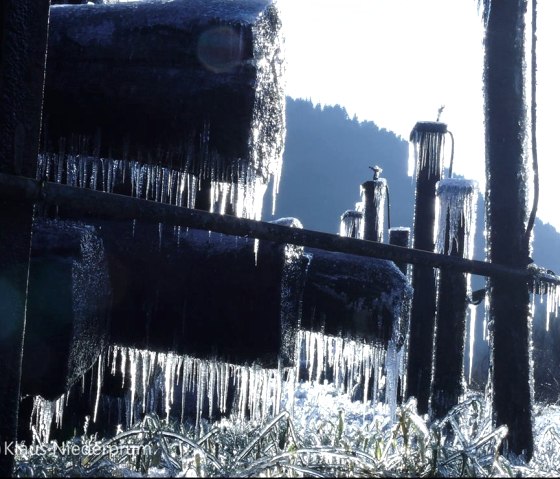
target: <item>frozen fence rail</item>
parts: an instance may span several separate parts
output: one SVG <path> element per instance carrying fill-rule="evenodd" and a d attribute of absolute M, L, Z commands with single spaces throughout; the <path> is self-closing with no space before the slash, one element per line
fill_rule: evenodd
<path fill-rule="evenodd" d="M 286 226 L 181 207 L 120 195 L 107 193 L 0 173 L 0 200 L 42 202 L 49 205 L 65 204 L 64 214 L 68 218 L 78 218 L 91 217 L 119 220 L 137 219 L 149 223 L 162 223 L 170 225 L 189 227 L 243 237 L 249 237 L 363 256 L 441 268 L 445 267 L 450 269 L 488 277 L 513 277 L 560 286 L 560 277 L 554 274 L 538 268 L 521 268 L 475 260 L 464 259 L 421 250 L 339 236 L 332 234 L 297 228 L 291 228 Z"/>

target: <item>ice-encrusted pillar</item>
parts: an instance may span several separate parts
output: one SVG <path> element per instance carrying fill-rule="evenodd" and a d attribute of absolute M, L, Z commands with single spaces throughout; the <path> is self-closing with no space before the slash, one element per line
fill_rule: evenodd
<path fill-rule="evenodd" d="M 383 242 L 384 232 L 384 210 L 387 197 L 387 184 L 386 179 L 379 177 L 382 170 L 379 166 L 370 167 L 374 172 L 373 179 L 365 182 L 361 186 L 361 191 L 363 210 L 362 233 L 361 238 L 372 241 Z"/>
<path fill-rule="evenodd" d="M 434 268 L 427 266 L 413 266 L 412 283 L 414 290 L 411 311 L 408 366 L 407 373 L 407 395 L 416 397 L 418 402 L 418 411 L 423 414 L 428 412 L 430 389 L 436 305 L 436 276 Z M 418 122 L 412 130 L 410 140 L 414 149 L 416 181 L 415 209 L 413 235 L 413 248 L 434 252 L 434 227 L 436 216 L 436 184 L 443 176 L 443 162 L 444 140 L 447 129 L 446 124 L 438 122 Z"/>
<path fill-rule="evenodd" d="M 441 420 L 459 401 L 460 396 L 464 393 L 464 382 L 463 365 L 466 329 L 467 298 L 469 279 L 466 273 L 442 268 L 439 272 L 435 341 L 434 368 L 430 406 L 433 416 Z M 438 218 L 437 227 L 436 252 L 464 258 L 472 259 L 476 213 L 477 186 L 473 181 L 458 179 L 443 179 L 437 185 Z"/>
<path fill-rule="evenodd" d="M 0 5 L 0 172 L 4 173 L 34 177 L 38 150 L 48 26 L 49 0 L 3 0 Z M 17 428 L 23 340 L 25 327 L 27 286 L 28 280 L 33 206 L 28 203 L 10 202 L 0 202 L 0 438 L 0 475 L 7 477 L 12 475 L 13 457 L 4 446 L 17 439 Z"/>
<path fill-rule="evenodd" d="M 529 255 L 527 228 L 529 194 L 527 180 L 529 171 L 528 164 L 529 151 L 526 83 L 528 78 L 525 50 L 527 0 L 515 0 L 504 2 L 485 0 L 486 17 L 484 77 L 486 155 L 486 208 L 488 251 L 488 259 L 493 263 L 520 268 L 527 267 Z M 494 277 L 489 280 L 489 324 L 491 325 L 493 401 L 493 408 L 496 425 L 508 425 L 509 433 L 504 444 L 511 453 L 524 454 L 527 461 L 532 457 L 533 448 L 532 417 L 531 326 L 529 289 L 526 279 L 514 277 Z"/>

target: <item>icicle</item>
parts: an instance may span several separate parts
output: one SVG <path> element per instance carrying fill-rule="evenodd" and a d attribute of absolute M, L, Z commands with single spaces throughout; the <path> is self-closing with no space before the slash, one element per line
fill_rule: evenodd
<path fill-rule="evenodd" d="M 124 388 L 126 376 L 126 363 L 127 355 L 126 351 L 128 351 L 124 348 L 120 348 L 121 358 L 121 365 L 120 372 L 122 376 L 122 385 L 120 385 Z"/>
<path fill-rule="evenodd" d="M 96 422 L 97 415 L 99 406 L 99 402 L 101 394 L 102 383 L 103 375 L 103 364 L 102 355 L 100 355 L 97 361 L 97 383 L 96 396 L 94 408 L 93 422 Z"/>
<path fill-rule="evenodd" d="M 316 355 L 316 365 L 315 369 L 317 373 L 316 376 L 316 382 L 319 383 L 321 375 L 325 370 L 324 363 L 325 350 L 328 348 L 329 344 L 327 344 L 328 340 L 328 337 L 324 336 L 321 339 L 316 341 L 315 353 Z"/>
<path fill-rule="evenodd" d="M 410 142 L 413 148 L 409 148 L 409 161 L 408 174 L 416 179 L 416 177 L 419 171 L 427 167 L 428 175 L 435 175 L 441 172 L 443 168 L 442 155 L 444 144 L 445 135 L 447 128 L 445 124 L 437 122 L 418 122 L 412 131 L 410 137 Z"/>
<path fill-rule="evenodd" d="M 137 352 L 135 349 L 129 349 L 128 352 L 130 368 L 130 401 L 132 410 L 133 412 L 134 407 L 134 403 L 137 395 Z M 129 418 L 130 421 L 128 425 L 130 429 L 133 424 L 134 418 L 132 412 Z"/>
<path fill-rule="evenodd" d="M 248 371 L 247 378 L 247 405 L 249 412 L 250 417 L 257 418 L 257 407 L 259 399 L 259 392 L 262 393 L 263 385 L 258 383 L 261 383 L 262 376 L 258 373 L 257 366 L 253 365 L 252 369 Z"/>
<path fill-rule="evenodd" d="M 184 413 L 186 405 L 187 385 L 187 381 L 186 377 L 187 377 L 186 371 L 187 365 L 185 358 L 181 362 L 181 375 L 182 373 L 181 380 L 181 411 L 180 420 L 182 424 L 184 421 Z"/>
<path fill-rule="evenodd" d="M 258 261 L 259 240 L 259 239 L 255 237 L 253 246 L 254 258 L 254 262 L 256 268 Z"/>
<path fill-rule="evenodd" d="M 115 376 L 116 374 L 117 361 L 118 353 L 118 348 L 115 346 L 110 346 L 108 350 L 108 354 L 110 358 L 111 369 L 110 370 L 112 375 Z"/>
<path fill-rule="evenodd" d="M 188 182 L 188 176 L 186 172 L 181 172 L 180 177 L 178 181 L 178 191 L 177 196 L 176 205 L 181 207 L 184 206 L 184 200 L 185 190 L 187 186 Z"/>
<path fill-rule="evenodd" d="M 546 304 L 547 308 L 546 331 L 549 332 L 549 325 L 551 316 L 557 317 L 560 306 L 560 296 L 559 294 L 560 286 L 556 285 L 549 285 L 547 293 L 547 302 Z"/>
<path fill-rule="evenodd" d="M 172 354 L 158 353 L 157 360 L 158 364 L 164 372 L 164 377 L 163 392 L 165 411 L 167 421 L 169 421 L 170 414 L 173 401 L 173 389 L 174 382 L 173 380 L 176 360 L 176 356 Z"/>
<path fill-rule="evenodd" d="M 278 369 L 276 373 L 276 382 L 274 387 L 276 388 L 276 397 L 275 408 L 272 414 L 276 415 L 280 413 L 281 408 L 281 404 L 283 389 L 283 366 L 280 358 L 278 364 Z M 292 397 L 295 386 L 293 382 L 288 379 L 287 384 L 287 390 L 292 392 Z M 293 371 L 293 367 L 288 370 L 289 375 Z M 291 377 L 293 378 L 293 374 Z"/>
<path fill-rule="evenodd" d="M 112 159 L 108 159 L 106 163 L 107 163 L 106 189 L 105 192 L 110 193 L 113 191 L 114 183 L 114 177 L 113 179 L 114 172 L 113 163 L 114 163 Z"/>
<path fill-rule="evenodd" d="M 146 191 L 144 197 L 145 199 L 150 200 L 152 191 L 154 191 L 155 182 L 154 177 L 154 170 L 153 165 L 147 165 L 146 168 Z"/>
<path fill-rule="evenodd" d="M 196 193 L 198 189 L 199 182 L 197 177 L 193 175 L 188 175 L 188 185 L 189 183 L 188 200 L 187 207 L 191 209 L 195 207 L 196 195 Z"/>
<path fill-rule="evenodd" d="M 200 424 L 204 402 L 205 382 L 205 369 L 204 365 L 195 361 L 194 368 L 195 375 L 193 375 L 193 379 L 197 378 L 196 381 L 191 388 L 191 391 L 196 391 L 196 426 L 198 427 Z"/>
<path fill-rule="evenodd" d="M 401 382 L 400 393 L 401 398 L 406 396 L 407 386 L 406 380 L 407 376 L 406 371 L 407 373 L 408 353 L 407 355 L 408 349 L 408 334 L 405 340 L 405 344 L 401 347 L 398 353 L 399 369 L 399 378 Z"/>
<path fill-rule="evenodd" d="M 63 415 L 65 403 L 65 393 L 58 398 L 58 399 L 54 401 L 54 415 L 56 427 L 60 429 L 62 426 Z"/>
<path fill-rule="evenodd" d="M 464 227 L 465 239 L 465 258 L 472 259 L 474 250 L 474 240 L 476 224 L 476 201 L 478 197 L 478 190 L 477 183 L 471 180 L 455 179 L 444 179 L 437 183 L 437 204 L 436 208 L 437 212 L 437 235 L 435 241 L 435 248 L 436 252 L 450 255 L 454 242 L 458 242 L 458 236 L 461 225 Z M 449 240 L 448 250 L 444 251 L 445 247 L 447 226 L 447 221 L 449 225 Z"/>
<path fill-rule="evenodd" d="M 320 379 L 321 375 L 326 374 L 328 365 L 333 371 L 333 381 L 335 386 L 346 392 L 351 391 L 355 383 L 360 377 L 364 376 L 364 395 L 366 395 L 371 382 L 374 393 L 372 398 L 376 401 L 381 376 L 381 372 L 385 357 L 385 352 L 382 347 L 308 331 L 299 331 L 296 344 L 304 345 L 306 353 L 306 362 L 309 381 L 316 382 Z"/>
<path fill-rule="evenodd" d="M 347 210 L 341 217 L 340 227 L 339 232 L 339 236 L 355 238 L 361 239 L 363 236 L 363 212 L 357 211 Z"/>
<path fill-rule="evenodd" d="M 217 378 L 217 370 L 215 361 L 213 361 L 208 364 L 208 390 L 209 412 L 209 416 L 211 420 L 213 418 L 214 396 L 216 386 Z"/>
<path fill-rule="evenodd" d="M 67 183 L 71 186 L 77 186 L 77 172 L 76 157 L 73 155 L 68 155 L 66 159 L 66 165 Z"/>
<path fill-rule="evenodd" d="M 237 370 L 237 374 L 239 395 L 237 417 L 241 418 L 245 416 L 245 411 L 247 410 L 249 382 L 249 372 L 247 368 L 242 368 Z"/>
<path fill-rule="evenodd" d="M 488 344 L 490 341 L 490 326 L 488 322 L 488 320 L 490 312 L 490 298 L 489 300 L 490 295 L 486 293 L 484 301 L 484 308 L 483 331 L 483 338 Z"/>
<path fill-rule="evenodd" d="M 468 379 L 468 383 L 471 384 L 472 374 L 472 370 L 474 355 L 475 338 L 476 318 L 476 305 L 469 305 L 469 313 L 470 311 L 469 320 L 469 358 Z"/>
<path fill-rule="evenodd" d="M 148 351 L 141 351 L 142 363 L 142 412 L 146 414 L 146 403 L 148 387 L 148 383 L 151 367 L 151 357 Z"/>
<path fill-rule="evenodd" d="M 53 419 L 57 411 L 57 401 L 49 401 L 39 396 L 35 396 L 33 399 L 33 404 L 30 423 L 30 429 L 38 442 L 45 445 L 49 440 Z"/>
<path fill-rule="evenodd" d="M 119 173 L 125 169 L 124 164 L 126 163 L 122 160 L 116 160 L 114 164 L 113 184 L 112 187 L 111 191 L 112 193 L 116 184 Z"/>
<path fill-rule="evenodd" d="M 313 380 L 313 374 L 315 354 L 316 337 L 311 334 L 306 334 L 306 352 L 307 356 L 306 359 L 306 363 L 308 370 L 308 377 L 310 382 L 314 381 Z"/>
<path fill-rule="evenodd" d="M 98 177 L 99 169 L 99 160 L 95 158 L 93 159 L 92 160 L 92 169 L 90 179 L 90 189 L 96 190 L 97 188 Z"/>
<path fill-rule="evenodd" d="M 386 388 L 385 399 L 389 409 L 389 415 L 391 422 L 395 422 L 397 403 L 398 371 L 397 347 L 395 342 L 392 338 L 389 342 L 387 351 L 385 364 L 386 374 Z M 364 394 L 365 399 L 366 394 Z"/>
<path fill-rule="evenodd" d="M 227 400 L 229 385 L 229 379 L 230 375 L 228 371 L 228 367 L 225 363 L 220 363 L 220 377 L 221 379 L 220 384 L 220 388 L 219 405 L 221 413 L 225 413 L 227 409 Z"/>
<path fill-rule="evenodd" d="M 168 196 L 169 198 L 169 190 L 168 192 L 169 184 L 169 177 L 170 173 L 168 168 L 163 167 L 160 171 L 160 175 L 161 177 L 159 181 L 159 193 L 157 201 L 164 203 L 169 203 Z"/>

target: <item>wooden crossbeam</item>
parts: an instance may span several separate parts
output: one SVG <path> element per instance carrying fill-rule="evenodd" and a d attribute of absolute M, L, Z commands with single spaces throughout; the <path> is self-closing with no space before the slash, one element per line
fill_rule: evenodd
<path fill-rule="evenodd" d="M 159 223 L 212 231 L 225 234 L 293 244 L 308 247 L 343 253 L 388 260 L 404 263 L 442 268 L 490 277 L 512 276 L 541 281 L 553 285 L 560 285 L 560 277 L 550 273 L 546 273 L 539 269 L 519 268 L 439 254 L 415 249 L 340 236 L 311 230 L 294 228 L 272 223 L 241 218 L 171 205 L 132 197 L 37 180 L 0 173 L 0 199 L 4 200 L 36 202 L 40 201 L 48 205 L 64 205 L 64 217 L 77 219 L 92 218 L 119 220 L 137 220 L 149 223 Z"/>

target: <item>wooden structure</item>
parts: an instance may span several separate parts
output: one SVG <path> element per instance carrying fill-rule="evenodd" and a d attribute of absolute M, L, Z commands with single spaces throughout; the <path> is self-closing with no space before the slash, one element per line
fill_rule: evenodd
<path fill-rule="evenodd" d="M 488 236 L 489 262 L 519 268 L 526 267 L 529 261 L 529 244 L 527 232 L 528 213 L 527 208 L 528 186 L 526 180 L 528 175 L 526 159 L 529 153 L 526 139 L 529 125 L 526 96 L 527 75 L 525 47 L 527 0 L 516 0 L 506 3 L 497 1 L 487 2 L 487 22 L 485 40 L 484 87 L 485 103 L 487 198 L 486 209 Z M 532 412 L 531 332 L 529 286 L 526 281 L 514 276 L 489 279 L 490 306 L 489 319 L 492 324 L 492 360 L 493 405 L 497 425 L 507 424 L 510 432 L 505 442 L 506 449 L 516 454 L 524 454 L 527 460 L 531 458 L 533 449 Z"/>
<path fill-rule="evenodd" d="M 532 454 L 530 375 L 529 371 L 528 284 L 536 280 L 560 285 L 560 278 L 543 273 L 537 277 L 527 267 L 528 249 L 525 232 L 524 186 L 518 173 L 524 169 L 524 138 L 526 119 L 523 96 L 519 94 L 519 79 L 523 79 L 523 45 L 525 0 L 516 0 L 515 8 L 494 1 L 488 16 L 485 74 L 488 195 L 487 215 L 490 221 L 490 263 L 431 253 L 429 244 L 424 248 L 416 241 L 413 249 L 259 222 L 48 182 L 34 180 L 38 146 L 49 6 L 48 0 L 4 0 L 0 5 L 2 42 L 0 60 L 0 140 L 0 261 L 2 296 L 0 305 L 2 325 L 0 371 L 3 386 L 0 396 L 0 442 L 16 440 L 20 374 L 24 331 L 32 208 L 34 204 L 63 205 L 68 217 L 88 217 L 116 219 L 140 219 L 147 222 L 184 226 L 377 258 L 424 266 L 428 270 L 439 267 L 490 276 L 491 319 L 494 323 L 494 406 L 498 424 L 507 424 L 510 429 L 509 448 L 514 452 Z M 3 449 L 0 458 L 0 472 L 10 476 L 13 459 Z M 423 382 L 415 381 L 417 391 Z M 411 340 L 413 345 L 418 333 Z"/>
<path fill-rule="evenodd" d="M 416 266 L 412 271 L 412 283 L 414 292 L 411 309 L 409 353 L 407 375 L 407 395 L 416 397 L 418 402 L 418 411 L 423 414 L 428 412 L 432 365 L 433 343 L 436 309 L 436 273 L 433 267 Z M 443 175 L 443 159 L 445 134 L 447 133 L 447 125 L 439 122 L 418 122 L 412 130 L 410 140 L 413 144 L 415 153 L 416 191 L 414 221 L 412 243 L 415 249 L 433 252 L 435 246 L 433 232 L 436 216 L 436 185 Z"/>
<path fill-rule="evenodd" d="M 454 272 L 443 268 L 439 270 L 438 283 L 437 306 L 433 375 L 430 399 L 430 408 L 432 416 L 437 419 L 443 419 L 452 408 L 458 404 L 460 398 L 464 393 L 464 355 L 466 332 L 467 297 L 469 290 L 469 279 L 465 273 Z M 436 250 L 441 253 L 464 258 L 471 258 L 475 223 L 475 208 L 478 191 L 474 182 L 466 180 L 446 179 L 437 183 L 438 207 L 439 215 L 437 225 L 437 233 Z"/>
<path fill-rule="evenodd" d="M 34 177 L 39 144 L 39 133 L 41 116 L 49 6 L 49 0 L 4 0 L 0 6 L 0 172 L 4 174 Z M 17 200 L 0 202 L 0 381 L 2 385 L 0 392 L 0 444 L 4 445 L 16 440 L 23 340 L 25 329 L 25 320 L 33 203 Z M 0 475 L 11 476 L 13 459 L 3 446 L 0 452 Z"/>

